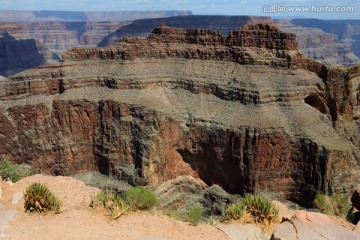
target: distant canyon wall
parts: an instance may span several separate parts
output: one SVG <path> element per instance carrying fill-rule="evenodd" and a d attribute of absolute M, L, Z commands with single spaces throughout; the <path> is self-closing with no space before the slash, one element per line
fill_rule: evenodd
<path fill-rule="evenodd" d="M 94 47 L 108 35 L 121 27 L 131 23 L 132 20 L 143 18 L 152 18 L 167 17 L 192 14 L 188 11 L 154 11 L 134 12 L 130 11 L 126 12 L 69 12 L 47 11 L 0 11 L 0 39 L 3 48 L 0 57 L 1 66 L 0 75 L 9 76 L 32 67 L 57 62 L 61 57 L 62 53 L 71 48 L 78 47 Z"/>
<path fill-rule="evenodd" d="M 132 21 L 137 19 L 150 18 L 156 18 L 176 16 L 183 16 L 192 15 L 192 11 L 108 11 L 104 12 L 88 11 L 14 11 L 0 10 L 0 22 L 71 22 L 75 21 L 88 22 L 113 21 Z"/>

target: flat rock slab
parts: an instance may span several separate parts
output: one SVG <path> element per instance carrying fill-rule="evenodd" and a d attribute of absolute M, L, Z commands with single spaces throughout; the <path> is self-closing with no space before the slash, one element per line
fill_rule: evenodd
<path fill-rule="evenodd" d="M 232 240 L 251 240 L 266 239 L 270 239 L 270 236 L 259 227 L 249 224 L 244 224 L 235 223 L 231 224 L 219 224 L 218 227 L 220 229 Z"/>
<path fill-rule="evenodd" d="M 8 226 L 9 221 L 16 215 L 17 211 L 15 210 L 0 210 L 0 238 L 3 235 L 4 231 Z"/>
<path fill-rule="evenodd" d="M 12 203 L 13 205 L 18 204 L 23 197 L 24 196 L 22 192 L 18 192 L 14 193 L 14 194 L 12 198 Z"/>
<path fill-rule="evenodd" d="M 151 236 L 145 236 L 147 237 L 136 239 L 139 240 L 170 240 L 170 239 L 164 236 L 158 235 L 153 235 Z"/>
<path fill-rule="evenodd" d="M 314 240 L 325 240 L 323 239 L 332 240 L 360 240 L 360 235 L 347 229 L 326 215 L 319 213 L 302 211 L 298 211 L 291 221 L 286 221 L 278 225 L 274 231 L 271 240 L 307 240 L 309 239 Z"/>

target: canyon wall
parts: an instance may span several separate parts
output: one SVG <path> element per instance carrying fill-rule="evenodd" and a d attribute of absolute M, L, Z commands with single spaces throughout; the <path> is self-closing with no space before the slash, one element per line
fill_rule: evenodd
<path fill-rule="evenodd" d="M 331 65 L 343 65 L 348 66 L 360 63 L 360 40 L 359 36 L 360 30 L 360 20 L 331 20 L 309 19 L 294 19 L 292 20 L 277 20 L 276 22 L 282 30 L 294 33 L 297 35 L 300 50 L 309 57 L 321 62 Z"/>
<path fill-rule="evenodd" d="M 282 32 L 273 25 L 261 24 L 249 24 L 225 36 L 219 31 L 203 29 L 186 30 L 164 26 L 154 29 L 146 40 L 127 36 L 121 43 L 102 48 L 75 48 L 64 54 L 61 63 L 32 69 L 18 74 L 0 83 L 0 154 L 7 154 L 13 161 L 30 163 L 33 168 L 54 174 L 68 175 L 88 170 L 97 170 L 133 184 L 159 184 L 180 175 L 189 175 L 200 178 L 209 185 L 218 184 L 231 193 L 249 193 L 270 192 L 309 206 L 316 193 L 348 192 L 357 187 L 360 179 L 358 129 L 355 114 L 355 101 L 358 91 L 354 83 L 360 78 L 360 67 L 345 68 L 327 66 L 307 58 L 298 52 L 294 34 Z"/>
<path fill-rule="evenodd" d="M 193 16 L 171 17 L 167 18 L 141 19 L 134 21 L 130 24 L 122 27 L 113 33 L 104 38 L 104 39 L 97 45 L 101 47 L 106 46 L 120 42 L 122 38 L 127 36 L 146 37 L 150 34 L 152 30 L 162 24 L 168 25 L 174 27 L 188 29 L 206 29 L 217 30 L 226 35 L 231 31 L 238 28 L 243 25 L 250 22 L 260 22 L 269 21 L 272 19 L 268 17 L 246 16 L 197 16 L 195 15 Z"/>
<path fill-rule="evenodd" d="M 228 35 L 229 32 L 249 22 L 274 22 L 284 31 L 296 34 L 299 45 L 299 49 L 308 57 L 329 65 L 341 65 L 348 66 L 360 63 L 360 56 L 358 40 L 358 33 L 359 23 L 355 20 L 351 21 L 347 20 L 332 21 L 313 19 L 275 20 L 265 17 L 229 16 L 186 16 L 182 17 L 175 17 L 155 19 L 145 19 L 137 20 L 130 24 L 122 27 L 102 40 L 98 45 L 102 47 L 117 43 L 124 37 L 129 36 L 146 37 L 153 29 L 161 24 L 165 24 L 176 27 L 188 29 L 197 28 L 213 29 L 218 30 L 223 34 Z"/>
<path fill-rule="evenodd" d="M 28 23 L 25 22 L 21 23 L 0 23 L 0 32 L 4 32 L 0 36 L 0 41 L 9 46 L 2 48 L 4 53 L 0 55 L 0 60 L 3 64 L 0 74 L 9 76 L 35 66 L 54 63 L 59 61 L 63 53 L 70 48 L 82 46 L 90 47 L 94 47 L 106 36 L 122 26 L 130 23 L 128 22 L 37 22 Z"/>
<path fill-rule="evenodd" d="M 26 69 L 44 64 L 45 60 L 43 56 L 39 53 L 37 48 L 36 43 L 33 39 L 22 40 L 18 40 L 6 33 L 0 34 L 0 75 L 7 76 L 11 75 Z"/>
<path fill-rule="evenodd" d="M 119 12 L 78 12 L 44 11 L 0 11 L 0 32 L 7 35 L 0 35 L 0 41 L 6 42 L 9 47 L 2 51 L 7 53 L 0 56 L 0 61 L 2 62 L 0 74 L 8 76 L 30 68 L 36 66 L 57 62 L 60 60 L 61 56 L 66 50 L 76 47 L 94 47 L 108 35 L 120 28 L 128 24 L 133 20 L 141 18 L 153 18 L 166 17 L 192 14 L 188 11 L 167 11 Z M 17 48 L 9 46 L 10 39 L 13 41 L 12 45 L 21 43 L 21 47 Z"/>

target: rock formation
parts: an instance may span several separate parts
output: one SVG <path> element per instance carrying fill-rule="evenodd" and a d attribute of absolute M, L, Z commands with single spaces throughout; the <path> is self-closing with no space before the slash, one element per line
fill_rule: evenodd
<path fill-rule="evenodd" d="M 6 76 L 46 63 L 51 63 L 58 62 L 64 52 L 71 48 L 82 46 L 94 47 L 106 36 L 120 27 L 130 23 L 128 22 L 43 22 L 33 22 L 29 23 L 23 22 L 18 23 L 0 23 L 0 31 L 6 34 L 0 37 L 0 41 L 4 41 L 9 42 L 10 40 L 24 43 L 22 47 L 15 48 L 13 47 L 8 47 L 6 55 L 0 55 L 0 61 L 6 62 L 13 62 L 9 65 L 5 64 L 3 72 L 7 72 Z M 27 61 L 20 61 L 11 57 L 16 54 L 16 58 L 22 58 Z M 42 60 L 38 61 L 28 58 L 38 58 Z M 32 53 L 31 51 L 37 51 L 37 54 Z"/>
<path fill-rule="evenodd" d="M 327 66 L 307 58 L 298 52 L 294 34 L 282 32 L 271 24 L 249 24 L 231 32 L 227 37 L 217 31 L 204 29 L 186 30 L 162 26 L 153 30 L 146 40 L 127 36 L 121 43 L 102 48 L 76 48 L 64 53 L 62 63 L 32 69 L 16 75 L 1 83 L 0 94 L 0 154 L 8 154 L 13 161 L 30 163 L 34 168 L 54 174 L 68 175 L 88 170 L 97 170 L 105 174 L 110 174 L 131 184 L 158 184 L 178 176 L 187 175 L 199 178 L 209 185 L 216 184 L 233 193 L 260 192 L 274 192 L 284 198 L 294 200 L 305 205 L 310 205 L 316 192 L 332 193 L 340 191 L 349 192 L 358 184 L 360 171 L 358 163 L 359 156 L 358 119 L 356 113 L 359 92 L 356 84 L 360 79 L 360 66 L 349 68 Z"/>
<path fill-rule="evenodd" d="M 199 16 L 194 15 L 190 16 L 185 16 L 177 17 L 179 16 L 164 18 L 144 19 L 134 20 L 131 24 L 121 27 L 116 31 L 112 33 L 107 36 L 100 42 L 99 42 L 98 46 L 102 47 L 111 45 L 120 42 L 124 37 L 128 36 L 143 37 L 147 37 L 152 31 L 155 28 L 162 24 L 165 24 L 174 27 L 188 29 L 205 29 L 218 30 L 223 34 L 228 35 L 230 31 L 250 22 L 255 23 L 267 21 L 272 20 L 268 17 L 248 16 Z"/>
<path fill-rule="evenodd" d="M 360 63 L 360 40 L 359 36 L 360 30 L 360 20 L 330 20 L 308 19 L 294 19 L 292 20 L 277 20 L 276 23 L 280 26 L 282 30 L 294 33 L 297 35 L 300 50 L 307 56 L 321 62 L 332 65 L 343 65 L 348 66 Z"/>

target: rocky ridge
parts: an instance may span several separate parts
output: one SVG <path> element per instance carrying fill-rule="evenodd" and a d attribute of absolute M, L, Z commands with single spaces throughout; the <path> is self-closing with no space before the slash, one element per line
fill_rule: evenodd
<path fill-rule="evenodd" d="M 181 175 L 188 175 L 202 179 L 207 185 L 218 184 L 228 191 L 236 193 L 259 192 L 266 191 L 275 193 L 284 198 L 294 200 L 304 205 L 310 205 L 316 192 L 330 193 L 334 191 L 349 192 L 357 185 L 359 177 L 358 125 L 355 116 L 357 89 L 353 85 L 360 77 L 360 67 L 330 67 L 307 58 L 298 52 L 294 34 L 285 33 L 269 24 L 250 24 L 232 32 L 226 38 L 216 30 L 186 30 L 162 26 L 154 30 L 147 39 L 127 37 L 120 43 L 108 47 L 92 49 L 80 48 L 67 51 L 59 64 L 31 69 L 14 76 L 1 84 L 0 101 L 0 154 L 8 154 L 13 161 L 30 163 L 36 169 L 56 174 L 68 175 L 88 170 L 97 170 L 104 174 L 110 174 L 131 184 L 158 184 Z"/>

